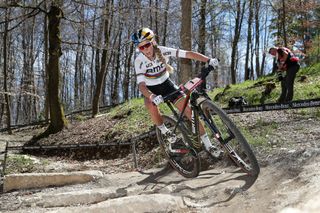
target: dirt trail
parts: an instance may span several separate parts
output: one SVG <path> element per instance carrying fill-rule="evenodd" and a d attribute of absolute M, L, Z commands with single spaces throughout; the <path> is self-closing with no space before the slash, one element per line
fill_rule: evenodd
<path fill-rule="evenodd" d="M 86 184 L 44 189 L 17 191 L 0 195 L 0 211 L 7 212 L 104 212 L 111 209 L 118 212 L 233 212 L 279 212 L 283 213 L 294 212 L 320 212 L 320 123 L 319 119 L 312 116 L 301 116 L 294 111 L 284 112 L 261 113 L 246 115 L 237 115 L 237 120 L 249 126 L 254 134 L 260 134 L 261 120 L 266 124 L 278 122 L 274 132 L 263 133 L 268 140 L 269 147 L 257 148 L 256 152 L 261 166 L 261 173 L 257 179 L 251 178 L 234 167 L 225 167 L 219 164 L 214 165 L 209 169 L 200 173 L 199 177 L 192 179 L 185 179 L 167 167 L 137 172 L 123 172 L 127 162 L 123 159 L 120 164 L 118 160 L 92 163 L 77 163 L 61 161 L 59 169 L 67 168 L 77 170 L 92 168 L 99 169 L 105 173 L 104 177 L 96 182 Z M 148 203 L 155 203 L 151 208 Z"/>
<path fill-rule="evenodd" d="M 298 172 L 294 167 L 284 167 L 282 163 L 264 167 L 262 168 L 260 176 L 256 180 L 246 175 L 237 169 L 232 167 L 226 168 L 217 168 L 201 172 L 198 178 L 190 179 L 185 179 L 169 168 L 158 169 L 141 172 L 134 172 L 111 174 L 107 174 L 97 182 L 88 184 L 38 190 L 27 190 L 8 193 L 1 196 L 2 210 L 13 210 L 19 212 L 45 212 L 49 211 L 64 212 L 91 212 L 95 212 L 97 205 L 108 201 L 107 198 L 95 200 L 97 191 L 111 189 L 119 193 L 113 197 L 108 199 L 114 202 L 127 197 L 136 202 L 137 197 L 143 198 L 144 202 L 149 202 L 148 197 L 142 197 L 145 195 L 155 194 L 160 195 L 168 195 L 181 198 L 184 204 L 183 212 L 224 212 L 228 213 L 239 212 L 278 212 L 287 207 L 295 207 L 301 209 L 306 210 L 305 204 L 311 200 L 308 206 L 309 209 L 311 204 L 316 206 L 315 212 L 319 212 L 320 208 L 319 204 L 320 190 L 319 152 L 305 162 L 305 166 L 300 167 Z M 142 205 L 132 212 L 147 212 Z M 154 208 L 152 212 L 164 212 L 160 209 Z M 84 202 L 82 196 L 88 196 Z M 59 202 L 59 197 L 64 200 Z M 317 197 L 318 200 L 311 201 Z M 303 212 L 313 212 L 308 210 Z M 88 189 L 91 193 L 88 195 Z M 164 205 L 167 204 L 165 199 Z"/>

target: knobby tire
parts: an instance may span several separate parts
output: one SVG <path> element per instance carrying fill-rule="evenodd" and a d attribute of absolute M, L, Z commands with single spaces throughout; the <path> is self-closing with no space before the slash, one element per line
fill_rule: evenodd
<path fill-rule="evenodd" d="M 200 164 L 200 160 L 197 153 L 193 148 L 188 146 L 189 151 L 188 156 L 180 156 L 182 157 L 173 156 L 169 152 L 167 146 L 162 137 L 161 131 L 157 128 L 156 127 L 156 132 L 157 136 L 160 146 L 165 153 L 166 156 L 170 164 L 178 173 L 187 178 L 193 178 L 198 176 L 201 168 Z M 185 143 L 188 144 L 190 143 L 190 139 L 186 131 L 183 127 L 179 125 L 176 130 L 177 134 L 176 135 L 180 137 L 182 136 Z M 169 116 L 163 115 L 164 123 L 165 125 L 173 131 L 173 127 L 176 125 L 177 121 L 173 118 Z M 189 160 L 188 165 L 183 166 L 182 158 L 185 158 Z"/>
<path fill-rule="evenodd" d="M 221 138 L 217 140 L 220 141 L 220 144 L 224 149 L 233 161 L 245 172 L 252 176 L 256 176 L 260 173 L 260 168 L 256 158 L 250 146 L 245 138 L 238 128 L 234 123 L 223 110 L 211 101 L 206 99 L 201 105 L 203 111 L 206 117 L 211 121 L 211 125 L 207 123 L 205 125 L 211 129 L 212 133 L 211 137 L 215 137 L 212 135 L 215 134 L 210 126 L 215 126 L 221 136 Z M 211 139 L 217 141 L 216 137 Z M 224 126 L 225 129 L 221 128 Z"/>

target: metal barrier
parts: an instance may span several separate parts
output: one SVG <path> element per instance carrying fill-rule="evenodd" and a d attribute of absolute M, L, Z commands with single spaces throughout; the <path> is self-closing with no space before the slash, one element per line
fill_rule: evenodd
<path fill-rule="evenodd" d="M 38 150 L 42 151 L 58 149 L 77 149 L 94 148 L 98 148 L 114 146 L 131 146 L 132 151 L 133 155 L 133 163 L 135 168 L 137 168 L 138 167 L 136 147 L 138 141 L 146 138 L 149 137 L 156 135 L 156 134 L 155 130 L 151 130 L 149 131 L 141 134 L 135 137 L 130 140 L 123 142 L 110 142 L 106 143 L 88 144 L 69 144 L 49 145 L 27 146 L 9 146 L 9 142 L 6 142 L 6 146 L 5 151 L 1 152 L 0 155 L 4 153 L 4 158 L 3 162 L 2 167 L 1 177 L 3 177 L 5 173 L 7 155 L 8 151 L 16 150 L 19 151 L 25 151 Z"/>
<path fill-rule="evenodd" d="M 278 110 L 295 109 L 302 108 L 319 107 L 320 105 L 320 97 L 316 99 L 302 100 L 294 101 L 287 103 L 274 103 L 258 105 L 241 106 L 238 108 L 224 108 L 225 111 L 229 114 L 239 113 L 256 112 Z"/>

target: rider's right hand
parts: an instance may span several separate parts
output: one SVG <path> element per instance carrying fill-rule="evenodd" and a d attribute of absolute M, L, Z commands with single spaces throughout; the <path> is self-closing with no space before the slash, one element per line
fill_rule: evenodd
<path fill-rule="evenodd" d="M 162 96 L 160 95 L 157 96 L 153 95 L 151 97 L 151 101 L 157 106 L 163 102 L 164 102 L 164 100 Z"/>

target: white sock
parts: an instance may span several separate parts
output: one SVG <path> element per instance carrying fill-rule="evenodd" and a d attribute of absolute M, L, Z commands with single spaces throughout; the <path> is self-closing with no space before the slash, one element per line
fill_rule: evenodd
<path fill-rule="evenodd" d="M 157 126 L 157 128 L 159 128 L 162 134 L 164 134 L 170 130 L 165 126 L 164 122 L 162 125 Z"/>
<path fill-rule="evenodd" d="M 205 135 L 204 133 L 201 137 L 200 135 L 201 140 L 203 143 L 206 149 L 206 150 L 210 150 L 209 149 L 212 145 L 212 144 L 206 132 Z"/>

